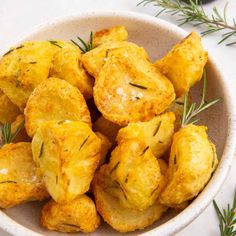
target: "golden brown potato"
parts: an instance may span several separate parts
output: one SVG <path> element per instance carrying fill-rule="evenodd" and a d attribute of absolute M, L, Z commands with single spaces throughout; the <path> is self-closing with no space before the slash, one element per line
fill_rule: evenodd
<path fill-rule="evenodd" d="M 145 122 L 129 123 L 128 126 L 124 127 L 125 128 L 120 129 L 118 134 L 117 139 L 118 142 L 122 141 L 126 139 L 130 139 L 137 138 L 146 142 L 146 143 L 150 148 L 155 157 L 158 158 L 162 156 L 167 150 L 170 146 L 171 144 L 174 131 L 175 116 L 173 112 L 167 112 L 153 118 L 152 120 Z"/>
<path fill-rule="evenodd" d="M 101 30 L 95 33 L 93 37 L 93 46 L 96 47 L 102 44 L 113 41 L 123 41 L 127 40 L 128 36 L 128 33 L 124 26 L 117 26 L 110 28 Z"/>
<path fill-rule="evenodd" d="M 61 203 L 66 203 L 73 200 L 79 195 L 81 195 L 88 191 L 92 178 L 100 160 L 101 146 L 101 141 L 90 128 L 86 123 L 75 121 L 46 121 L 38 129 L 32 140 L 32 145 L 33 157 L 37 164 L 38 164 L 44 178 L 45 183 L 49 193 L 56 202 Z"/>
<path fill-rule="evenodd" d="M 29 98 L 25 111 L 26 130 L 29 136 L 32 137 L 36 131 L 39 126 L 46 121 L 50 120 L 54 120 L 58 121 L 63 120 L 69 120 L 82 121 L 90 125 L 91 123 L 90 115 L 85 101 L 82 95 L 78 89 L 71 85 L 66 81 L 55 78 L 50 78 L 38 85 Z"/>
<path fill-rule="evenodd" d="M 162 176 L 159 164 L 157 160 L 152 153 L 149 147 L 143 142 L 138 139 L 127 139 L 122 142 L 113 150 L 109 164 L 109 177 L 111 180 L 110 188 L 106 190 L 113 196 L 118 198 L 120 203 L 123 207 L 141 211 L 146 209 L 154 203 L 162 190 L 163 186 L 164 177 Z"/>
<path fill-rule="evenodd" d="M 148 56 L 144 48 L 140 47 L 133 43 L 129 42 L 109 42 L 103 44 L 84 54 L 83 55 L 81 60 L 83 64 L 83 65 L 90 75 L 91 74 L 95 79 L 99 75 L 100 71 L 105 63 L 108 59 L 108 54 L 110 50 L 118 48 L 123 48 L 129 50 L 131 50 L 134 55 L 139 54 L 143 56 L 144 58 L 148 58 Z"/>
<path fill-rule="evenodd" d="M 99 165 L 101 165 L 105 162 L 106 158 L 106 156 L 109 150 L 111 149 L 112 145 L 112 144 L 107 137 L 99 132 L 95 132 L 96 135 L 100 138 L 101 142 L 101 159 Z"/>
<path fill-rule="evenodd" d="M 8 52 L 0 61 L 0 88 L 9 98 L 14 104 L 18 106 L 22 112 L 30 95 L 36 86 L 48 77 L 49 71 L 51 65 L 52 57 L 54 52 L 53 48 L 56 47 L 46 41 L 36 42 L 27 42 L 16 48 Z"/>
<path fill-rule="evenodd" d="M 174 88 L 167 78 L 160 73 L 147 59 L 137 54 L 133 54 L 133 52 L 127 48 L 111 49 L 108 54 L 108 59 L 102 68 L 96 80 L 94 88 L 94 99 L 98 109 L 105 118 L 120 125 L 126 125 L 130 122 L 147 121 L 151 119 L 155 116 L 163 112 L 172 102 L 175 98 Z"/>
<path fill-rule="evenodd" d="M 100 223 L 100 218 L 96 210 L 94 202 L 90 198 L 84 195 L 78 197 L 72 201 L 66 204 L 60 204 L 55 202 L 54 200 L 50 200 L 43 208 L 41 212 L 41 224 L 46 228 L 50 230 L 55 230 L 60 232 L 73 233 L 79 232 L 88 233 L 93 232 L 99 227 Z"/>
<path fill-rule="evenodd" d="M 96 208 L 105 221 L 110 225 L 116 230 L 123 233 L 133 231 L 138 229 L 142 229 L 152 224 L 159 219 L 162 215 L 167 209 L 167 207 L 157 202 L 143 211 L 139 211 L 131 209 L 125 208 L 121 205 L 117 199 L 108 193 L 107 190 L 106 179 L 109 172 L 107 174 L 107 165 L 103 165 L 100 170 L 96 174 L 93 183 L 93 190 L 95 197 Z"/>
<path fill-rule="evenodd" d="M 76 46 L 69 42 L 61 41 L 57 41 L 57 45 L 61 46 L 59 47 L 55 47 L 56 52 L 55 53 L 53 57 L 51 69 L 50 67 L 50 76 L 52 77 L 56 77 L 65 80 L 71 84 L 79 89 L 86 99 L 92 97 L 93 91 L 93 84 L 94 82 L 92 78 L 87 74 L 82 65 L 81 61 L 80 61 L 82 56 L 81 53 L 80 49 Z"/>
<path fill-rule="evenodd" d="M 5 123 L 12 123 L 20 113 L 20 111 L 18 107 L 12 103 L 10 99 L 0 90 L 0 121 L 2 124 Z"/>
<path fill-rule="evenodd" d="M 217 157 L 214 145 L 210 142 L 206 133 L 206 127 L 193 125 L 190 124 L 186 126 L 179 131 L 174 135 L 169 162 L 169 166 L 167 174 L 168 183 L 167 184 L 160 196 L 160 200 L 162 204 L 173 207 L 193 198 L 198 195 L 201 190 L 202 190 L 209 180 L 218 163 Z"/>
<path fill-rule="evenodd" d="M 14 143 L 21 142 L 30 142 L 31 140 L 31 138 L 27 135 L 24 125 L 24 118 L 23 114 L 21 114 L 17 116 L 15 121 L 11 124 L 11 133 L 14 134 L 14 133 L 18 132 L 16 136 L 13 141 Z M 20 130 L 19 132 L 18 131 L 18 130 L 19 128 Z"/>
<path fill-rule="evenodd" d="M 42 200 L 49 196 L 44 185 L 40 176 L 36 170 L 36 167 L 32 157 L 31 143 L 22 142 L 15 144 L 7 144 L 3 146 L 0 150 L 0 208 L 7 208 L 12 207 L 21 203 L 29 201 Z"/>
<path fill-rule="evenodd" d="M 194 85 L 197 81 L 201 80 L 202 74 L 203 74 L 203 70 L 208 58 L 208 54 L 204 49 L 202 45 L 200 36 L 197 33 L 193 32 L 184 39 L 184 40 L 175 45 L 162 59 L 158 60 L 155 64 L 160 70 L 163 74 L 167 76 L 168 79 L 173 83 L 177 97 L 181 97 L 187 92 L 189 91 L 190 87 Z"/>
<path fill-rule="evenodd" d="M 99 132 L 106 136 L 110 141 L 113 145 L 115 142 L 115 140 L 119 130 L 122 127 L 118 125 L 114 123 L 113 123 L 106 119 L 102 116 L 100 116 L 93 125 L 93 130 L 97 132 Z"/>

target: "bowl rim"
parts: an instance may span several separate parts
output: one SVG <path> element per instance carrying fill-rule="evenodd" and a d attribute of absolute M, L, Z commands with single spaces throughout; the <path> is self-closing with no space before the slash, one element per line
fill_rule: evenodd
<path fill-rule="evenodd" d="M 167 235 L 171 235 L 179 231 L 194 220 L 210 203 L 220 189 L 225 180 L 230 169 L 235 151 L 234 144 L 236 144 L 236 109 L 233 102 L 234 98 L 234 94 L 232 89 L 223 72 L 219 70 L 217 64 L 213 58 L 209 55 L 209 59 L 213 68 L 219 76 L 223 86 L 223 91 L 227 91 L 228 96 L 224 98 L 227 109 L 229 111 L 227 137 L 220 163 L 216 171 L 204 190 L 201 193 L 186 209 L 168 221 L 157 227 L 141 234 L 137 230 L 137 235 L 148 236 L 156 236 L 156 234 L 164 236 Z M 57 17 L 52 20 L 46 21 L 34 27 L 34 29 L 20 36 L 15 40 L 15 44 L 18 43 L 39 32 L 55 25 L 85 18 L 102 17 L 109 17 L 113 18 L 118 17 L 122 17 L 128 19 L 134 19 L 143 21 L 150 24 L 159 25 L 162 27 L 166 27 L 174 32 L 178 35 L 184 37 L 187 35 L 187 31 L 186 31 L 171 23 L 166 21 L 146 14 L 128 11 L 98 10 L 100 11 L 87 11 L 83 13 L 70 14 L 62 17 Z M 0 210 L 0 228 L 11 234 L 18 236 L 24 235 L 25 236 L 42 236 L 42 234 L 36 232 L 26 227 L 15 221 Z"/>

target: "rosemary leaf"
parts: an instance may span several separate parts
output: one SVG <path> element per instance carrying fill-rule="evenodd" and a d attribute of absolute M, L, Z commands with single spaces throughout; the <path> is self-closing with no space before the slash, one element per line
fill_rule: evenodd
<path fill-rule="evenodd" d="M 141 89 L 147 89 L 147 87 L 137 84 L 130 82 L 129 83 L 130 85 Z"/>
<path fill-rule="evenodd" d="M 93 49 L 93 32 L 90 32 L 90 38 L 88 43 L 86 43 L 83 39 L 78 36 L 77 37 L 78 42 L 74 41 L 76 40 L 71 40 L 71 41 L 75 46 L 79 47 L 79 49 L 83 52 L 81 53 L 85 53 Z"/>

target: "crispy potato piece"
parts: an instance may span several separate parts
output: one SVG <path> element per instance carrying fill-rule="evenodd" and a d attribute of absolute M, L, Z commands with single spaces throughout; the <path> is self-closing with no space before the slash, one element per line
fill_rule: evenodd
<path fill-rule="evenodd" d="M 10 99 L 0 90 L 0 122 L 3 123 L 12 123 L 20 113 L 20 111 L 18 107 L 12 103 Z"/>
<path fill-rule="evenodd" d="M 217 157 L 214 144 L 210 142 L 206 133 L 206 127 L 202 126 L 190 125 L 186 126 L 179 131 L 174 135 L 169 162 L 169 166 L 167 175 L 168 181 L 166 186 L 160 196 L 160 202 L 166 205 L 174 207 L 184 202 L 193 198 L 198 195 L 201 190 L 202 190 L 209 180 L 218 163 Z"/>
<path fill-rule="evenodd" d="M 36 170 L 36 167 L 32 157 L 31 144 L 24 142 L 14 144 L 7 144 L 3 146 L 0 150 L 0 208 L 9 208 L 27 201 L 43 200 L 49 197 L 45 187 L 40 176 Z"/>
<path fill-rule="evenodd" d="M 103 165 L 100 170 L 96 174 L 93 183 L 93 190 L 95 197 L 96 208 L 105 221 L 110 225 L 116 230 L 123 233 L 133 231 L 138 229 L 142 229 L 152 224 L 159 219 L 162 215 L 167 209 L 167 207 L 157 202 L 143 211 L 137 211 L 132 209 L 124 208 L 115 197 L 114 197 L 107 192 L 106 179 L 109 174 L 107 171 L 107 165 Z"/>
<path fill-rule="evenodd" d="M 102 44 L 113 41 L 126 41 L 128 38 L 128 33 L 124 26 L 117 26 L 110 28 L 101 30 L 95 33 L 93 37 L 93 46 L 96 47 Z"/>
<path fill-rule="evenodd" d="M 18 106 L 22 112 L 30 95 L 36 86 L 48 77 L 50 67 L 54 51 L 53 49 L 55 46 L 46 41 L 36 42 L 27 42 L 18 47 L 13 50 L 13 49 L 0 60 L 0 88 L 9 98 L 14 104 Z"/>
<path fill-rule="evenodd" d="M 126 125 L 130 122 L 147 121 L 151 119 L 155 116 L 163 112 L 171 103 L 175 98 L 174 89 L 172 85 L 147 59 L 132 53 L 132 51 L 125 48 L 120 48 L 118 49 L 110 50 L 108 54 L 108 59 L 96 79 L 94 90 L 94 99 L 98 109 L 105 118 L 120 125 Z"/>
<path fill-rule="evenodd" d="M 167 151 L 171 144 L 174 131 L 175 116 L 173 112 L 168 112 L 153 118 L 152 120 L 145 122 L 129 123 L 128 126 L 124 127 L 125 128 L 120 129 L 117 137 L 117 141 L 119 142 L 125 139 L 139 138 L 141 140 L 145 141 L 146 143 L 150 148 L 155 157 L 158 158 L 160 157 Z"/>
<path fill-rule="evenodd" d="M 149 147 L 143 142 L 138 139 L 127 139 L 122 142 L 113 150 L 110 161 L 109 166 L 109 175 L 111 179 L 111 187 L 107 190 L 110 194 L 119 199 L 120 203 L 123 207 L 141 211 L 146 209 L 154 203 L 159 195 L 162 188 L 163 188 L 164 178 L 161 173 L 159 163 L 152 153 Z"/>
<path fill-rule="evenodd" d="M 177 97 L 181 97 L 187 92 L 189 91 L 190 87 L 194 85 L 197 81 L 201 80 L 202 74 L 203 74 L 203 70 L 208 58 L 208 54 L 204 50 L 202 45 L 200 36 L 197 33 L 193 32 L 184 39 L 184 40 L 175 45 L 162 59 L 158 60 L 155 64 L 160 70 L 164 75 L 166 75 L 169 80 L 173 83 Z"/>
<path fill-rule="evenodd" d="M 131 50 L 134 55 L 139 54 L 143 56 L 144 58 L 148 58 L 148 56 L 144 48 L 140 47 L 133 43 L 129 42 L 109 42 L 101 45 L 95 48 L 84 54 L 83 55 L 81 60 L 83 65 L 90 75 L 91 75 L 96 79 L 100 72 L 100 71 L 105 63 L 108 59 L 108 54 L 110 50 L 118 48 L 123 48 L 129 50 Z"/>
<path fill-rule="evenodd" d="M 45 183 L 49 193 L 56 202 L 61 203 L 66 203 L 71 201 L 79 195 L 83 194 L 88 191 L 91 182 L 95 171 L 100 161 L 101 145 L 101 141 L 90 128 L 86 123 L 75 121 L 46 121 L 38 129 L 32 140 L 32 144 L 33 158 L 39 166 L 40 170 L 43 174 Z"/>
<path fill-rule="evenodd" d="M 27 135 L 24 125 L 24 116 L 25 115 L 21 114 L 17 116 L 15 121 L 11 124 L 11 133 L 13 134 L 19 129 L 20 129 L 19 133 L 16 136 L 13 141 L 14 143 L 21 142 L 30 142 L 31 140 L 31 138 Z"/>
<path fill-rule="evenodd" d="M 43 208 L 41 212 L 41 224 L 46 228 L 50 230 L 55 230 L 60 232 L 71 233 L 81 232 L 86 233 L 94 232 L 98 228 L 100 224 L 100 218 L 96 210 L 94 202 L 90 198 L 84 195 L 78 197 L 74 200 L 66 204 L 60 204 L 55 202 L 54 200 L 50 200 Z"/>
<path fill-rule="evenodd" d="M 111 149 L 112 145 L 112 144 L 107 137 L 99 132 L 95 132 L 96 135 L 100 138 L 101 142 L 101 159 L 99 165 L 99 166 L 103 164 L 105 162 L 106 158 L 106 156 L 109 150 Z"/>
<path fill-rule="evenodd" d="M 79 89 L 86 99 L 91 98 L 93 93 L 93 85 L 94 81 L 93 80 L 86 72 L 82 65 L 81 60 L 80 62 L 82 55 L 80 49 L 76 46 L 69 42 L 61 41 L 57 41 L 57 45 L 61 46 L 59 47 L 55 47 L 56 51 L 53 57 L 52 64 L 52 65 L 50 69 L 50 76 L 52 77 L 56 77 L 65 80 L 71 84 Z"/>
<path fill-rule="evenodd" d="M 71 85 L 66 81 L 55 78 L 50 78 L 38 85 L 29 98 L 25 111 L 26 130 L 29 136 L 32 137 L 36 131 L 39 126 L 46 121 L 51 120 L 58 120 L 56 121 L 65 120 L 69 120 L 82 121 L 90 125 L 91 123 L 90 115 L 85 101 L 82 95 L 78 89 Z"/>
<path fill-rule="evenodd" d="M 93 130 L 97 132 L 99 132 L 106 136 L 110 141 L 113 145 L 115 142 L 115 140 L 119 130 L 122 127 L 118 125 L 114 123 L 113 123 L 106 119 L 102 116 L 100 116 L 93 125 Z"/>

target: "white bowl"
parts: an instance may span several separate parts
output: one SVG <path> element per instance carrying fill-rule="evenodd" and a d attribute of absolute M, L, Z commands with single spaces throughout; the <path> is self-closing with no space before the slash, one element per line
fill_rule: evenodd
<path fill-rule="evenodd" d="M 223 102 L 214 107 L 203 114 L 201 122 L 209 127 L 209 135 L 216 145 L 220 162 L 218 167 L 212 178 L 198 197 L 184 210 L 178 214 L 172 211 L 168 212 L 161 220 L 146 229 L 132 233 L 130 235 L 162 235 L 170 235 L 178 231 L 187 225 L 199 215 L 213 199 L 226 177 L 232 161 L 236 134 L 236 126 L 233 99 L 228 86 L 221 73 L 213 61 L 213 58 L 210 57 L 207 67 L 208 83 L 208 88 L 207 93 L 209 98 L 223 97 Z M 94 32 L 100 29 L 117 25 L 124 25 L 127 29 L 129 33 L 129 40 L 143 46 L 148 52 L 152 60 L 159 58 L 165 54 L 173 45 L 187 35 L 187 32 L 165 21 L 144 15 L 127 12 L 91 12 L 57 20 L 39 27 L 32 33 L 23 38 L 22 41 L 43 39 L 47 40 L 54 39 L 64 39 L 68 40 L 76 38 L 78 35 L 83 38 L 88 38 L 90 31 Z M 43 204 L 35 203 L 28 203 L 11 209 L 0 211 L 0 227 L 12 234 L 18 236 L 22 236 L 63 235 L 70 235 L 53 232 L 50 232 L 40 227 L 39 219 L 40 209 Z M 104 223 L 100 229 L 92 235 L 119 235 Z M 199 96 L 201 84 L 193 89 L 194 96 Z"/>

